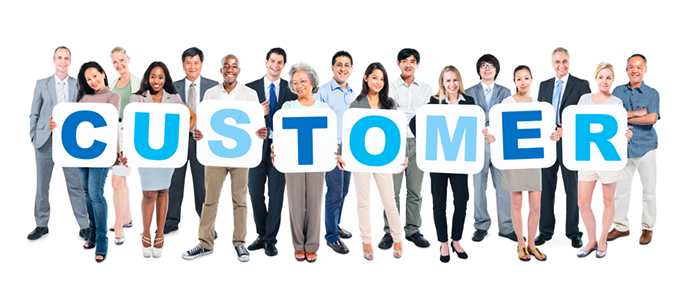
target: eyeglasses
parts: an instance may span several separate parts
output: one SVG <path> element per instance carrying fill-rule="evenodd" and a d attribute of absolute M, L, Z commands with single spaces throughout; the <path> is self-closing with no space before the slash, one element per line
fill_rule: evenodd
<path fill-rule="evenodd" d="M 308 82 L 310 81 L 307 79 L 303 79 L 297 82 L 292 82 L 292 86 L 295 87 L 300 84 L 303 85 L 304 85 Z"/>
<path fill-rule="evenodd" d="M 492 69 L 496 67 L 492 64 L 488 63 L 482 63 L 480 66 L 481 69 Z"/>

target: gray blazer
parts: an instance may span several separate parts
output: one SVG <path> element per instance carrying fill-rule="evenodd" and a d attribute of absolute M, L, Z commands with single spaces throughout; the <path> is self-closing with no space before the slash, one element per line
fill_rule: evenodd
<path fill-rule="evenodd" d="M 209 89 L 219 84 L 218 82 L 200 76 L 201 78 L 200 82 L 201 86 L 199 90 L 200 93 L 199 98 L 199 102 L 203 101 L 205 92 Z M 185 92 L 187 91 L 186 86 L 185 88 L 186 82 L 186 78 L 173 82 L 174 86 L 182 101 L 184 103 L 186 96 Z"/>
<path fill-rule="evenodd" d="M 50 77 L 38 80 L 35 87 L 31 108 L 30 119 L 30 138 L 36 150 L 39 148 L 47 141 L 51 134 L 49 127 L 49 119 L 53 114 L 53 109 L 57 102 L 57 98 L 54 75 L 51 75 Z M 68 80 L 68 102 L 76 102 L 77 90 L 77 80 L 69 75 Z"/>
<path fill-rule="evenodd" d="M 465 94 L 474 98 L 476 104 L 484 110 L 485 114 L 486 126 L 489 126 L 489 110 L 494 106 L 501 103 L 507 97 L 511 96 L 511 91 L 507 88 L 494 83 L 494 87 L 492 93 L 491 105 L 487 110 L 487 107 L 484 92 L 481 82 L 465 90 Z"/>

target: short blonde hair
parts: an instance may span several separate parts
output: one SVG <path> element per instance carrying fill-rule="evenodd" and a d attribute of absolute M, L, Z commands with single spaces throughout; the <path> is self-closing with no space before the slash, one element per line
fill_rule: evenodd
<path fill-rule="evenodd" d="M 615 72 L 613 67 L 610 63 L 604 62 L 600 62 L 602 63 L 599 63 L 595 71 L 594 79 L 595 77 L 596 79 L 600 71 L 604 69 L 608 69 L 611 71 L 613 79 L 615 78 Z"/>
<path fill-rule="evenodd" d="M 117 52 L 121 52 L 127 57 L 129 57 L 125 49 L 121 47 L 117 46 L 111 50 L 110 55 L 112 55 Z"/>

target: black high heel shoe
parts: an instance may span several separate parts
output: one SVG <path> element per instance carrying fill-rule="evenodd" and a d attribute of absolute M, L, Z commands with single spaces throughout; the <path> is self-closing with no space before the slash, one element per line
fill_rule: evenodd
<path fill-rule="evenodd" d="M 440 257 L 440 261 L 444 263 L 446 263 L 450 261 L 450 255 L 448 250 L 448 255 L 444 256 L 441 253 L 442 246 L 441 244 L 440 250 L 441 254 Z"/>
<path fill-rule="evenodd" d="M 465 252 L 457 252 L 453 244 L 454 240 L 450 245 L 453 251 L 453 252 L 457 253 L 458 257 L 461 259 L 467 259 L 468 257 L 467 253 Z"/>

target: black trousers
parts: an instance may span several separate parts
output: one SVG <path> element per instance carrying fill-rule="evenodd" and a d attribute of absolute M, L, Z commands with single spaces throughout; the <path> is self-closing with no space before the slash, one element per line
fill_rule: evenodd
<path fill-rule="evenodd" d="M 578 229 L 579 218 L 578 197 L 578 175 L 577 171 L 572 171 L 566 168 L 563 163 L 562 152 L 562 140 L 557 142 L 557 160 L 552 166 L 541 170 L 542 178 L 541 209 L 541 213 L 539 225 L 540 234 L 547 238 L 551 238 L 554 232 L 555 225 L 554 206 L 557 183 L 557 174 L 560 166 L 566 195 L 566 235 L 569 239 L 582 236 L 582 232 Z"/>
<path fill-rule="evenodd" d="M 172 226 L 178 226 L 180 221 L 182 200 L 183 200 L 185 177 L 188 164 L 187 162 L 181 167 L 175 169 L 171 179 L 169 193 L 168 208 L 166 218 L 166 224 Z M 188 159 L 193 182 L 195 207 L 198 216 L 201 216 L 202 207 L 205 200 L 205 168 L 197 159 L 196 146 L 196 142 L 193 137 L 192 133 L 189 133 L 188 152 Z"/>
<path fill-rule="evenodd" d="M 433 215 L 438 237 L 438 241 L 443 242 L 448 242 L 448 232 L 446 215 L 447 189 L 448 179 L 450 182 L 454 197 L 454 211 L 452 219 L 452 230 L 451 239 L 459 241 L 462 237 L 467 207 L 467 202 L 469 198 L 468 183 L 468 174 L 463 174 L 430 173 L 431 181 L 431 189 L 433 201 Z"/>
<path fill-rule="evenodd" d="M 271 139 L 266 139 L 263 145 L 263 156 L 261 164 L 256 167 L 249 170 L 248 185 L 257 233 L 263 243 L 277 243 L 276 237 L 279 230 L 281 218 L 286 180 L 285 179 L 285 174 L 280 172 L 273 166 L 270 155 L 271 151 L 270 149 Z M 267 181 L 269 202 L 266 208 L 265 203 L 265 185 Z"/>

